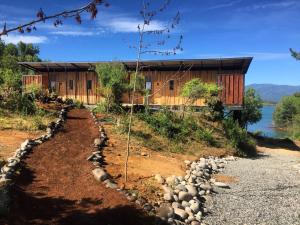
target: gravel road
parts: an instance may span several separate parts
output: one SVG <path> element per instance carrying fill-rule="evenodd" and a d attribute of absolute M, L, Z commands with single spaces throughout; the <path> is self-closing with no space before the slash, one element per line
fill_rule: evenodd
<path fill-rule="evenodd" d="M 296 152 L 279 149 L 258 148 L 263 152 L 258 159 L 242 159 L 229 163 L 224 171 L 224 175 L 232 176 L 238 179 L 238 182 L 230 184 L 231 189 L 216 189 L 217 193 L 213 196 L 212 203 L 208 205 L 210 213 L 205 219 L 205 224 L 216 225 L 231 225 L 235 224 L 248 225 L 300 225 L 300 152 Z"/>

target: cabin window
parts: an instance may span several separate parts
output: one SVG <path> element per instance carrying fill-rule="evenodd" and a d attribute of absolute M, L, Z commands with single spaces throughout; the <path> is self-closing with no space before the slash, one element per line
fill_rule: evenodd
<path fill-rule="evenodd" d="M 73 80 L 69 80 L 69 89 L 72 90 L 73 90 Z"/>
<path fill-rule="evenodd" d="M 174 80 L 170 80 L 169 83 L 169 90 L 174 90 Z"/>
<path fill-rule="evenodd" d="M 87 89 L 90 90 L 92 89 L 92 80 L 88 80 L 87 83 Z"/>
<path fill-rule="evenodd" d="M 146 77 L 146 82 L 145 86 L 146 90 L 150 90 L 151 92 L 152 88 L 152 83 L 150 78 L 148 77 Z"/>
<path fill-rule="evenodd" d="M 55 91 L 56 82 L 54 81 L 50 81 L 50 89 L 51 91 Z"/>

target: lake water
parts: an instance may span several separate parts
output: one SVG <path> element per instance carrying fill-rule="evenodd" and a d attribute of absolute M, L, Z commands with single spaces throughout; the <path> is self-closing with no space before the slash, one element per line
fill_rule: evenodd
<path fill-rule="evenodd" d="M 262 118 L 258 123 L 251 125 L 248 127 L 248 131 L 253 132 L 257 131 L 261 131 L 265 136 L 277 138 L 282 138 L 287 137 L 287 133 L 283 131 L 276 130 L 274 127 L 274 125 L 272 117 L 273 111 L 274 113 L 275 106 L 264 106 L 262 109 Z"/>

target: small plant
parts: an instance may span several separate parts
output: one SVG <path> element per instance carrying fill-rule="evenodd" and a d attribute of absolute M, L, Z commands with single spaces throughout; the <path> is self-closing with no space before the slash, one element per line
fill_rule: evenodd
<path fill-rule="evenodd" d="M 34 130 L 44 130 L 48 127 L 43 123 L 42 117 L 38 116 L 36 116 L 33 118 L 33 122 Z"/>
<path fill-rule="evenodd" d="M 212 146 L 216 146 L 217 143 L 216 142 L 214 137 L 213 136 L 213 130 L 207 129 L 198 129 L 195 133 L 196 138 L 197 138 L 202 141 L 204 141 L 208 144 Z"/>
<path fill-rule="evenodd" d="M 248 135 L 247 130 L 243 128 L 239 125 L 238 121 L 235 121 L 230 117 L 226 119 L 224 119 L 223 124 L 225 135 L 231 143 L 232 147 L 236 149 L 238 155 L 243 156 L 254 156 L 257 154 L 256 149 L 256 144 L 254 140 Z"/>
<path fill-rule="evenodd" d="M 85 107 L 84 106 L 83 103 L 79 101 L 75 101 L 74 104 L 75 108 L 81 109 Z"/>

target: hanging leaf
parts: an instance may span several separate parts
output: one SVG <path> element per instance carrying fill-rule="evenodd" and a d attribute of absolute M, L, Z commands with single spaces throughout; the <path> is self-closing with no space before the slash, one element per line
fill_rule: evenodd
<path fill-rule="evenodd" d="M 79 25 L 80 24 L 82 23 L 81 17 L 79 13 L 77 13 L 75 17 L 75 19 Z"/>
<path fill-rule="evenodd" d="M 24 33 L 24 29 L 20 26 L 19 28 L 18 26 L 18 30 L 20 33 Z"/>
<path fill-rule="evenodd" d="M 42 9 L 41 7 L 37 14 L 37 17 L 40 19 L 44 19 L 45 15 Z"/>
<path fill-rule="evenodd" d="M 31 27 L 26 27 L 27 34 L 28 32 L 29 34 L 32 30 Z"/>

